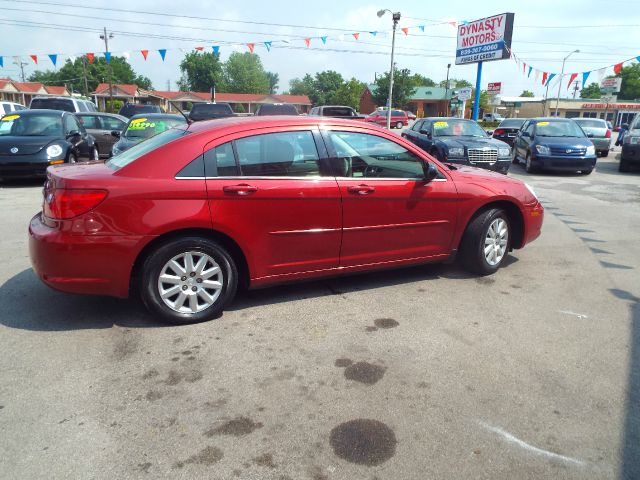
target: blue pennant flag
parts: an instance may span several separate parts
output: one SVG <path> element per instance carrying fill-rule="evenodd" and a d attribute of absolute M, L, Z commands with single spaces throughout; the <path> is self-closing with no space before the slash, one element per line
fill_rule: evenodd
<path fill-rule="evenodd" d="M 370 31 L 369 33 L 374 36 L 378 35 L 377 34 L 377 31 Z"/>
<path fill-rule="evenodd" d="M 269 50 L 270 52 L 270 49 L 272 45 L 272 41 L 265 41 L 264 44 L 268 52 Z"/>
<path fill-rule="evenodd" d="M 212 49 L 215 56 L 218 56 L 219 55 L 219 51 L 220 47 L 218 46 L 212 46 Z"/>
<path fill-rule="evenodd" d="M 110 63 L 111 57 L 111 52 L 104 52 L 104 56 L 107 63 Z"/>
<path fill-rule="evenodd" d="M 425 26 L 423 25 L 419 25 L 418 27 L 423 33 L 425 30 Z"/>
<path fill-rule="evenodd" d="M 528 69 L 528 75 L 527 75 L 529 78 L 532 72 L 533 67 L 529 66 Z"/>
<path fill-rule="evenodd" d="M 588 78 L 591 72 L 592 71 L 586 71 L 588 72 L 583 72 L 582 77 L 582 88 L 584 89 Z"/>
<path fill-rule="evenodd" d="M 57 58 L 57 54 L 48 54 L 48 56 L 52 62 L 54 66 L 56 66 Z"/>
<path fill-rule="evenodd" d="M 326 44 L 327 38 L 329 37 L 325 36 L 321 36 L 320 38 L 321 38 L 323 44 Z"/>
<path fill-rule="evenodd" d="M 549 85 L 551 81 L 556 75 L 555 73 L 549 73 L 548 80 L 547 78 L 547 83 L 545 84 Z"/>
<path fill-rule="evenodd" d="M 636 59 L 639 63 L 640 61 L 640 56 L 636 57 Z"/>
<path fill-rule="evenodd" d="M 3 58 L 4 57 L 0 56 L 0 67 L 1 67 L 5 66 L 3 64 Z"/>
<path fill-rule="evenodd" d="M 159 49 L 158 51 L 163 61 L 165 60 L 166 54 L 167 49 Z"/>

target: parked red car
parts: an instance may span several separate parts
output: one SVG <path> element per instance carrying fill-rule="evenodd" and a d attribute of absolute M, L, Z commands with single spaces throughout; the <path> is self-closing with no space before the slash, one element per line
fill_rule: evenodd
<path fill-rule="evenodd" d="M 260 287 L 280 282 L 453 259 L 458 253 L 467 267 L 481 275 L 494 273 L 504 262 L 510 250 L 521 248 L 540 234 L 544 211 L 533 192 L 521 181 L 481 169 L 443 165 L 413 144 L 383 129 L 354 121 L 312 117 L 238 117 L 200 122 L 167 130 L 104 162 L 48 167 L 42 211 L 33 217 L 29 226 L 30 254 L 34 270 L 48 286 L 67 292 L 125 297 L 137 289 L 148 309 L 171 322 L 194 322 L 216 318 L 231 301 L 239 284 Z"/>
<path fill-rule="evenodd" d="M 391 128 L 395 128 L 399 129 L 404 127 L 402 126 L 408 126 L 409 118 L 406 111 L 399 110 L 391 110 Z M 387 111 L 375 111 L 365 118 L 365 122 L 372 122 L 378 125 L 382 126 L 386 126 L 387 122 Z"/>

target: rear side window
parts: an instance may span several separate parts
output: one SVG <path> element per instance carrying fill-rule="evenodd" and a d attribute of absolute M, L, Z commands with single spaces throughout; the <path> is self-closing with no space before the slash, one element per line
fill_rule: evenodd
<path fill-rule="evenodd" d="M 237 154 L 242 175 L 249 176 L 288 176 L 292 177 L 307 176 L 320 176 L 320 162 L 312 131 L 298 131 L 269 134 L 257 135 L 240 139 L 235 141 Z"/>
<path fill-rule="evenodd" d="M 205 175 L 208 177 L 219 177 L 237 176 L 238 172 L 235 158 L 231 141 L 208 150 L 205 154 Z"/>
<path fill-rule="evenodd" d="M 81 101 L 77 101 L 78 109 L 79 112 L 87 112 L 89 111 L 87 107 L 85 102 Z"/>
<path fill-rule="evenodd" d="M 106 165 L 115 170 L 123 167 L 136 160 L 146 154 L 174 140 L 190 133 L 186 130 L 178 129 L 170 129 L 166 131 L 148 139 L 113 157 L 108 162 L 107 160 Z"/>
<path fill-rule="evenodd" d="M 105 130 L 116 130 L 121 131 L 125 129 L 126 123 L 121 120 L 113 117 L 103 116 L 101 119 L 102 125 Z"/>

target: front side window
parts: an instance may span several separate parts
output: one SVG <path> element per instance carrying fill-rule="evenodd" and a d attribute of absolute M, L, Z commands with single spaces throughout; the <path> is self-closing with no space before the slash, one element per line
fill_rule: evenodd
<path fill-rule="evenodd" d="M 69 115 L 68 114 L 65 118 L 64 122 L 65 126 L 65 133 L 67 134 L 71 132 L 72 131 L 81 131 L 81 128 L 75 116 Z"/>
<path fill-rule="evenodd" d="M 381 137 L 369 134 L 349 132 L 332 131 L 328 133 L 330 143 L 333 148 L 332 160 L 338 172 L 338 176 L 360 178 L 370 177 L 377 178 L 406 178 L 413 179 L 424 178 L 423 162 L 421 158 L 396 143 Z"/>
<path fill-rule="evenodd" d="M 99 120 L 97 116 L 85 115 L 87 116 L 81 116 L 80 118 L 85 128 L 92 129 L 99 129 L 101 128 L 99 122 Z"/>
<path fill-rule="evenodd" d="M 414 125 L 410 128 L 413 130 L 418 131 L 421 129 L 424 122 L 425 121 L 418 121 L 414 123 Z"/>
<path fill-rule="evenodd" d="M 241 174 L 245 176 L 288 176 L 293 177 L 320 176 L 320 162 L 312 131 L 296 131 L 288 132 L 258 135 L 242 138 L 235 141 Z"/>

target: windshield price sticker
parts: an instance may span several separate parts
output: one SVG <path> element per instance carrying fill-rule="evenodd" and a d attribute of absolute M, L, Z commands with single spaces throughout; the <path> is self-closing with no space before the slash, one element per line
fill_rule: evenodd
<path fill-rule="evenodd" d="M 136 121 L 136 123 L 132 122 L 131 123 L 128 129 L 129 130 L 144 130 L 152 128 L 155 128 L 156 126 L 155 122 L 145 122 L 143 121 L 147 119 L 140 119 L 140 121 Z"/>
<path fill-rule="evenodd" d="M 548 121 L 544 121 L 542 122 L 537 122 L 537 126 L 545 126 L 549 125 L 549 122 Z"/>
<path fill-rule="evenodd" d="M 9 121 L 14 120 L 20 118 L 20 115 L 9 115 L 4 117 L 0 120 L 5 121 Z"/>
<path fill-rule="evenodd" d="M 448 123 L 444 121 L 439 121 L 434 123 L 434 128 L 444 128 L 448 127 Z"/>

